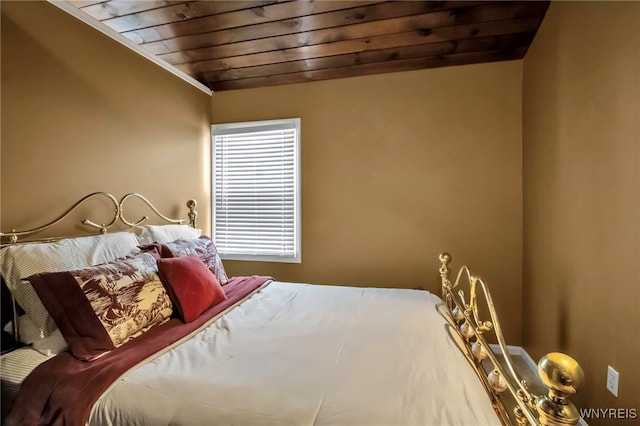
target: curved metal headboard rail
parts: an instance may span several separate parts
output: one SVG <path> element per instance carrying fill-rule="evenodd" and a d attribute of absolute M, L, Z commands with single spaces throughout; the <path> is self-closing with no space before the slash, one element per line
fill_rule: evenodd
<path fill-rule="evenodd" d="M 183 219 L 173 219 L 164 215 L 144 196 L 138 193 L 128 193 L 122 197 L 118 204 L 119 208 L 119 218 L 124 224 L 131 227 L 140 225 L 146 221 L 149 217 L 145 215 L 142 218 L 135 222 L 127 220 L 124 216 L 124 204 L 127 199 L 132 198 L 137 198 L 145 204 L 159 217 L 168 223 L 177 224 L 182 224 L 186 221 Z M 195 200 L 191 199 L 186 204 L 189 209 L 188 218 L 189 216 L 189 226 L 196 228 L 196 221 L 197 213 L 195 210 L 197 204 Z"/>
<path fill-rule="evenodd" d="M 45 230 L 57 224 L 67 217 L 69 214 L 81 204 L 90 199 L 96 197 L 105 197 L 111 201 L 114 205 L 114 215 L 109 223 L 98 224 L 88 219 L 82 219 L 81 223 L 96 229 L 99 229 L 101 233 L 106 233 L 108 228 L 112 226 L 117 221 L 120 216 L 120 207 L 117 199 L 111 194 L 104 192 L 95 192 L 87 195 L 78 201 L 60 216 L 47 224 L 31 229 L 19 231 L 13 229 L 9 232 L 0 232 L 0 239 L 7 238 L 9 243 L 18 243 L 18 237 L 34 234 Z"/>
<path fill-rule="evenodd" d="M 95 192 L 85 196 L 75 203 L 57 218 L 43 225 L 32 229 L 20 230 L 13 229 L 8 232 L 0 232 L 0 245 L 11 244 L 17 244 L 19 237 L 32 235 L 45 230 L 54 226 L 66 218 L 81 204 L 94 197 L 105 197 L 113 203 L 114 209 L 113 216 L 108 223 L 99 224 L 89 219 L 82 219 L 81 223 L 92 228 L 97 229 L 102 233 L 104 233 L 119 220 L 124 224 L 130 227 L 139 225 L 148 219 L 148 216 L 144 216 L 136 222 L 129 221 L 124 216 L 124 204 L 127 199 L 132 198 L 136 198 L 140 200 L 145 204 L 159 217 L 168 223 L 181 224 L 185 222 L 185 219 L 173 219 L 164 215 L 145 197 L 137 193 L 129 193 L 122 197 L 119 202 L 112 194 L 104 192 Z M 191 198 L 186 204 L 189 210 L 188 215 L 188 224 L 195 229 L 198 212 L 196 210 L 197 202 Z M 38 242 L 58 240 L 65 237 L 59 236 L 54 237 L 36 239 L 25 242 Z"/>
<path fill-rule="evenodd" d="M 518 377 L 502 333 L 491 295 L 486 284 L 480 277 L 472 275 L 466 266 L 461 267 L 453 284 L 450 280 L 450 270 L 448 266 L 452 259 L 451 254 L 443 253 L 439 256 L 441 266 L 439 270 L 441 276 L 443 297 L 446 306 L 456 325 L 456 329 L 463 338 L 466 350 L 485 386 L 492 393 L 492 397 L 504 421 L 509 422 L 509 417 L 498 395 L 508 389 L 515 401 L 514 415 L 518 425 L 568 426 L 576 424 L 580 418 L 578 409 L 566 398 L 584 386 L 584 374 L 579 364 L 568 355 L 556 352 L 545 355 L 538 363 L 538 372 L 543 382 L 549 389 L 547 395 L 535 395 L 530 392 L 525 381 Z M 500 363 L 483 335 L 490 331 L 496 337 L 506 368 Z M 491 321 L 481 321 L 478 312 L 478 288 L 482 290 Z M 462 278 L 467 279 L 469 286 L 469 301 L 465 301 L 465 292 L 459 288 Z M 487 376 L 482 365 L 483 360 L 488 358 L 493 365 L 493 369 Z"/>

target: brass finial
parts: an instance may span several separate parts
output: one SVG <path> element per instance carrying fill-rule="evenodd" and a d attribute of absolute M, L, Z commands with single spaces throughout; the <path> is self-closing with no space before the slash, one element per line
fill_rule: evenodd
<path fill-rule="evenodd" d="M 439 255 L 439 259 L 440 261 L 443 265 L 447 265 L 451 262 L 452 258 L 452 256 L 448 253 L 444 252 Z"/>
<path fill-rule="evenodd" d="M 584 386 L 584 372 L 576 360 L 569 356 L 562 353 L 554 352 L 546 355 L 538 362 L 538 371 L 542 381 L 550 388 L 558 392 L 569 395 L 575 393 Z"/>
<path fill-rule="evenodd" d="M 443 278 L 443 283 L 448 282 L 450 270 L 449 270 L 448 266 L 452 259 L 451 255 L 448 253 L 444 252 L 439 255 L 439 259 L 441 263 L 441 266 L 439 270 L 442 280 Z"/>
<path fill-rule="evenodd" d="M 576 360 L 566 354 L 555 352 L 544 356 L 538 363 L 538 372 L 541 379 L 549 389 L 548 394 L 539 398 L 536 405 L 542 425 L 575 425 L 580 417 L 578 410 L 566 397 L 575 393 L 584 386 L 584 372 Z"/>

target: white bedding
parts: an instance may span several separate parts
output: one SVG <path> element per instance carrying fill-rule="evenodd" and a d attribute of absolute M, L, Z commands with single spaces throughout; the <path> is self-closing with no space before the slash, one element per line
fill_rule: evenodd
<path fill-rule="evenodd" d="M 90 425 L 350 425 L 500 425 L 499 420 L 479 379 L 447 332 L 445 321 L 437 310 L 440 299 L 424 291 L 323 286 L 273 282 L 185 342 L 149 362 L 126 373 L 94 404 Z"/>

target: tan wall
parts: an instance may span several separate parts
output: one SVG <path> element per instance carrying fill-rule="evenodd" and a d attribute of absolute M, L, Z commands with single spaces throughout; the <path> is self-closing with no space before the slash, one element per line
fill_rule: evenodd
<path fill-rule="evenodd" d="M 208 232 L 210 195 L 209 164 L 210 101 L 209 96 L 50 4 L 43 2 L 3 2 L 2 10 L 1 177 L 1 225 L 3 230 L 38 225 L 42 220 L 53 218 L 82 196 L 93 191 L 108 191 L 119 197 L 129 192 L 144 193 L 166 213 L 186 217 L 186 199 L 196 198 L 202 206 L 201 223 Z M 105 221 L 106 216 L 91 218 L 95 221 Z"/>
<path fill-rule="evenodd" d="M 302 185 L 302 264 L 282 264 L 226 261 L 225 265 L 232 275 L 268 274 L 285 281 L 367 286 L 423 287 L 439 294 L 437 255 L 444 250 L 449 250 L 457 263 L 465 262 L 490 280 L 511 342 L 520 342 L 521 302 L 521 221 L 522 215 L 521 180 L 521 63 L 517 61 L 380 75 L 228 92 L 213 93 L 213 123 L 301 117 Z"/>
<path fill-rule="evenodd" d="M 640 325 L 640 51 L 640 2 L 553 2 L 535 40 L 524 61 L 523 105 L 524 183 L 524 344 L 530 355 L 538 357 L 551 350 L 566 351 L 578 359 L 586 371 L 587 387 L 576 399 L 581 407 L 602 408 L 616 407 L 640 409 L 640 341 L 637 336 Z M 607 364 L 620 371 L 619 397 L 615 398 L 605 387 Z M 612 424 L 593 420 L 589 424 Z"/>

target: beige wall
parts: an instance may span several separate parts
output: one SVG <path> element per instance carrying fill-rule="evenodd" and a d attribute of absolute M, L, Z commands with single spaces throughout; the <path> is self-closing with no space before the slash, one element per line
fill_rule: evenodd
<path fill-rule="evenodd" d="M 225 265 L 232 275 L 268 274 L 285 281 L 367 286 L 421 287 L 439 293 L 437 255 L 444 250 L 451 251 L 458 266 L 462 261 L 490 279 L 510 342 L 520 342 L 522 217 L 521 180 L 521 61 L 507 62 L 398 73 L 274 87 L 214 93 L 212 100 L 213 123 L 301 117 L 302 187 L 302 264 L 284 264 L 225 261 Z"/>
<path fill-rule="evenodd" d="M 55 7 L 45 2 L 2 2 L 1 92 L 1 225 L 3 230 L 33 226 L 45 219 L 52 219 L 85 194 L 96 191 L 108 191 L 119 197 L 129 192 L 144 193 L 166 213 L 186 217 L 186 199 L 196 198 L 203 207 L 200 218 L 207 231 L 209 224 L 209 156 L 210 100 L 209 96 Z M 106 216 L 92 218 L 98 222 L 106 220 Z"/>
<path fill-rule="evenodd" d="M 538 357 L 551 350 L 565 351 L 577 358 L 586 371 L 587 387 L 576 399 L 581 407 L 602 408 L 616 407 L 640 409 L 640 341 L 637 336 L 640 325 L 640 41 L 640 2 L 553 2 L 535 40 L 524 61 L 523 93 L 524 195 L 524 344 L 530 355 Z M 619 397 L 615 398 L 605 387 L 607 364 L 620 371 Z"/>

